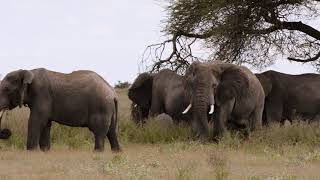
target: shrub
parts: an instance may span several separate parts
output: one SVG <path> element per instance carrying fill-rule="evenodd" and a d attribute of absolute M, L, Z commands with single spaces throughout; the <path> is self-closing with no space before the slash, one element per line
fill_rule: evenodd
<path fill-rule="evenodd" d="M 126 81 L 124 82 L 119 81 L 115 84 L 115 88 L 122 89 L 129 88 L 131 84 L 130 83 Z"/>

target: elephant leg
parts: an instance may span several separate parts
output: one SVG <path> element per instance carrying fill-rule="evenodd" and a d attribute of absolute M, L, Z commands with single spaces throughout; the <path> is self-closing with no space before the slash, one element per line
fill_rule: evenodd
<path fill-rule="evenodd" d="M 257 107 L 252 113 L 250 118 L 249 119 L 249 123 L 250 131 L 253 131 L 258 128 L 259 130 L 262 126 L 262 122 L 263 112 L 263 108 Z"/>
<path fill-rule="evenodd" d="M 105 134 L 100 132 L 94 132 L 95 142 L 94 151 L 99 152 L 103 152 L 104 150 L 104 144 L 105 138 Z"/>
<path fill-rule="evenodd" d="M 267 128 L 270 124 L 269 120 L 268 122 L 267 119 L 266 108 L 264 108 L 263 113 L 262 120 L 263 126 L 267 126 Z"/>
<path fill-rule="evenodd" d="M 40 148 L 42 151 L 46 151 L 50 150 L 50 134 L 51 126 L 52 122 L 50 121 L 48 121 L 48 122 L 44 128 L 43 127 L 40 137 L 39 145 L 40 143 Z"/>
<path fill-rule="evenodd" d="M 152 102 L 152 103 L 149 114 L 150 117 L 154 117 L 162 113 L 163 113 L 163 107 L 162 102 L 161 102 L 156 99 L 153 101 Z"/>
<path fill-rule="evenodd" d="M 225 126 L 232 112 L 234 106 L 235 100 L 233 99 L 223 104 L 219 107 L 218 108 L 217 113 L 217 117 L 218 118 L 214 119 L 214 130 L 213 134 L 214 138 L 214 141 L 219 141 L 219 140 L 223 135 L 225 131 Z"/>
<path fill-rule="evenodd" d="M 281 122 L 282 117 L 283 113 L 283 103 L 280 99 L 282 98 L 280 96 L 276 96 L 271 99 L 266 99 L 264 108 L 265 110 L 266 120 L 268 124 L 272 122 Z"/>
<path fill-rule="evenodd" d="M 90 131 L 93 132 L 95 138 L 95 142 L 94 151 L 100 152 L 104 151 L 104 144 L 105 140 L 109 127 L 111 123 L 110 121 L 111 119 L 111 115 L 108 115 L 108 113 L 104 114 L 100 114 L 94 115 L 90 118 L 90 122 L 89 127 Z"/>
<path fill-rule="evenodd" d="M 115 114 L 112 118 L 111 122 L 107 135 L 107 137 L 110 143 L 111 149 L 112 151 L 116 152 L 120 152 L 121 150 L 120 143 L 119 145 L 117 134 L 118 128 L 118 124 L 117 119 Z"/>
<path fill-rule="evenodd" d="M 28 126 L 27 145 L 27 150 L 34 150 L 39 147 L 38 146 L 40 141 L 40 136 L 43 125 L 47 123 L 48 119 L 47 114 L 47 112 L 43 110 L 42 111 L 36 110 L 32 111 L 31 112 L 30 117 L 28 122 Z"/>

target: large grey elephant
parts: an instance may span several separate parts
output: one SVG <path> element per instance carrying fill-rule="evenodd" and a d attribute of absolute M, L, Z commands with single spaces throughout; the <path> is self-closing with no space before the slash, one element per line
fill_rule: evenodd
<path fill-rule="evenodd" d="M 157 73 L 142 73 L 136 78 L 131 86 L 128 91 L 128 97 L 134 104 L 132 107 L 132 116 L 140 118 L 146 118 L 149 116 L 154 117 L 160 114 L 165 113 L 169 115 L 176 122 L 182 121 L 186 121 L 190 120 L 191 116 L 191 112 L 183 114 L 181 113 L 188 104 L 189 100 L 185 99 L 184 87 L 185 85 L 183 77 L 168 69 L 164 69 Z M 135 121 L 141 121 L 140 119 Z"/>
<path fill-rule="evenodd" d="M 261 125 L 264 102 L 264 91 L 258 79 L 250 70 L 245 67 L 220 62 L 212 63 L 207 63 L 193 62 L 187 70 L 185 76 L 187 84 L 186 92 L 188 97 L 189 97 L 190 103 L 186 110 L 191 110 L 193 113 L 192 126 L 193 130 L 201 139 L 209 137 L 209 133 L 207 120 L 207 116 L 215 111 L 215 117 L 213 118 L 214 126 L 214 140 L 219 140 L 224 133 L 226 124 L 231 123 L 237 125 L 233 127 L 247 127 L 252 130 Z"/>
<path fill-rule="evenodd" d="M 50 149 L 50 130 L 52 120 L 61 124 L 76 127 L 87 127 L 93 132 L 95 139 L 95 145 L 94 149 L 97 151 L 103 151 L 105 138 L 107 137 L 113 151 L 121 151 L 117 136 L 118 123 L 117 117 L 118 105 L 116 93 L 112 87 L 100 76 L 94 72 L 88 71 L 77 71 L 70 74 L 65 74 L 51 71 L 43 69 L 25 70 L 14 71 L 6 75 L 0 85 L 0 110 L 12 109 L 18 106 L 28 106 L 31 112 L 28 122 L 27 149 L 30 150 L 36 149 L 39 144 L 41 150 L 45 151 Z"/>
<path fill-rule="evenodd" d="M 303 116 L 312 118 L 310 119 L 313 120 L 319 119 L 317 115 L 320 113 L 320 75 L 311 73 L 307 74 L 294 75 L 286 74 L 274 71 L 267 71 L 256 75 L 260 81 L 264 89 L 265 93 L 265 106 L 263 118 L 263 125 L 268 125 L 271 121 L 281 122 L 282 125 L 288 119 L 291 123 L 295 113 Z"/>

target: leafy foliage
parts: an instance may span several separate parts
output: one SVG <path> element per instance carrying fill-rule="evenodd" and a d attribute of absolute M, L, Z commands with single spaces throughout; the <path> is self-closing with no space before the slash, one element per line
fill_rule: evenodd
<path fill-rule="evenodd" d="M 193 60 L 199 60 L 191 51 L 196 48 L 193 43 L 199 42 L 210 51 L 210 59 L 219 59 L 228 62 L 238 64 L 249 64 L 253 66 L 261 68 L 270 65 L 281 55 L 289 56 L 289 61 L 308 62 L 313 62 L 314 66 L 319 66 L 320 50 L 320 31 L 308 24 L 319 21 L 320 7 L 320 0 L 241 0 L 237 1 L 223 0 L 177 0 L 175 1 L 169 1 L 167 8 L 168 16 L 165 22 L 165 27 L 163 31 L 171 38 L 161 43 L 148 46 L 146 53 L 153 53 L 153 64 L 150 70 L 155 71 L 164 67 L 170 67 L 176 70 L 182 69 L 189 65 Z"/>

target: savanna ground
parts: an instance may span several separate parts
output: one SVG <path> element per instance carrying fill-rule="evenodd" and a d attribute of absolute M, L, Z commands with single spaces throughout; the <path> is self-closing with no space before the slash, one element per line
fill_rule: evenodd
<path fill-rule="evenodd" d="M 126 95 L 126 90 L 118 90 L 120 101 L 120 139 L 123 149 L 123 153 L 112 153 L 108 142 L 106 141 L 106 150 L 102 153 L 93 153 L 93 136 L 86 128 L 71 128 L 54 124 L 51 132 L 52 148 L 48 153 L 39 151 L 29 152 L 25 150 L 28 109 L 18 109 L 7 113 L 3 121 L 3 127 L 9 127 L 14 133 L 8 141 L 0 140 L 0 180 L 13 179 L 102 179 L 190 179 L 248 179 L 252 180 L 269 179 L 320 179 L 320 124 L 309 125 L 304 123 L 297 123 L 280 127 L 276 124 L 251 134 L 248 140 L 243 140 L 237 135 L 226 134 L 221 143 L 217 144 L 203 144 L 192 140 L 189 128 L 182 125 L 176 127 L 170 124 L 155 120 L 143 127 L 136 127 L 129 119 L 129 101 Z"/>

